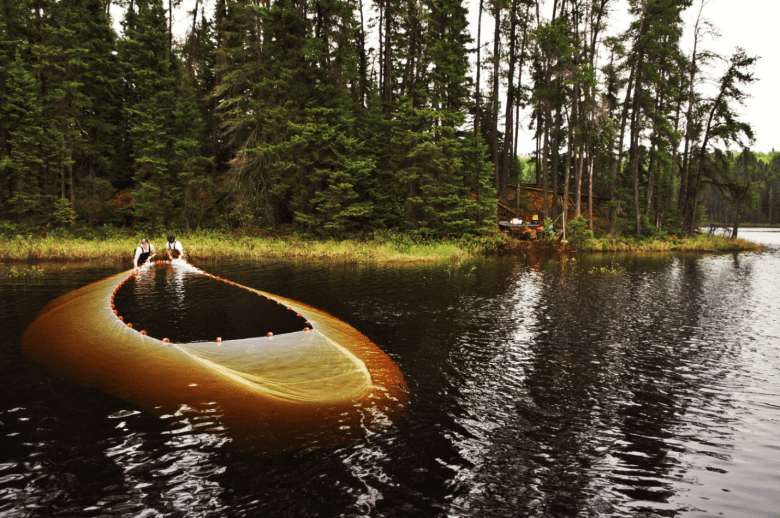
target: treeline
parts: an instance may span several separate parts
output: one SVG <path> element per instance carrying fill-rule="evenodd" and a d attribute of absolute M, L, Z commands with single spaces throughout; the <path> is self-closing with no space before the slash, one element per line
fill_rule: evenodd
<path fill-rule="evenodd" d="M 612 0 L 480 0 L 477 27 L 469 27 L 464 0 L 380 0 L 368 7 L 357 0 L 217 0 L 206 18 L 203 1 L 196 0 L 185 40 L 173 40 L 171 21 L 179 2 L 157 0 L 0 0 L 0 221 L 38 226 L 105 225 L 175 228 L 295 227 L 335 237 L 378 229 L 400 229 L 426 235 L 461 235 L 495 229 L 497 200 L 506 203 L 513 184 L 519 186 L 524 174 L 517 141 L 522 111 L 530 110 L 536 145 L 530 179 L 546 190 L 544 215 L 557 220 L 565 198 L 576 199 L 575 213 L 589 215 L 594 197 L 610 198 L 611 232 L 641 232 L 660 225 L 692 232 L 705 206 L 771 222 L 779 220 L 775 197 L 750 205 L 759 192 L 778 192 L 777 164 L 758 170 L 714 149 L 715 143 L 750 143 L 753 131 L 734 112 L 745 97 L 755 59 L 738 50 L 718 71 L 717 91 L 707 96 L 702 90 L 705 68 L 715 57 L 701 46 L 708 27 L 701 16 L 695 27 L 696 44 L 689 55 L 680 49 L 681 15 L 691 0 L 630 0 L 632 24 L 617 36 L 604 36 Z M 122 7 L 121 36 L 113 30 L 110 16 Z M 482 33 L 483 18 L 494 19 L 492 35 Z M 580 206 L 581 193 L 591 202 Z"/>
<path fill-rule="evenodd" d="M 746 150 L 741 153 L 714 153 L 713 162 L 704 181 L 710 187 L 705 193 L 703 202 L 712 221 L 732 225 L 737 229 L 740 222 L 774 225 L 780 223 L 780 153 L 772 151 L 770 154 L 756 153 Z"/>

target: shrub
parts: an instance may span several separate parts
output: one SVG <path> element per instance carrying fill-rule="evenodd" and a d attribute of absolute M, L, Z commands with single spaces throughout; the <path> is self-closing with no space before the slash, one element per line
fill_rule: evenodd
<path fill-rule="evenodd" d="M 594 238 L 593 232 L 587 228 L 588 222 L 582 215 L 578 215 L 568 222 L 567 227 L 567 236 L 570 241 L 580 243 Z"/>
<path fill-rule="evenodd" d="M 56 227 L 65 227 L 69 228 L 73 226 L 76 220 L 77 216 L 76 212 L 72 208 L 69 200 L 65 198 L 57 198 L 54 202 L 54 211 L 52 217 L 52 221 Z"/>
<path fill-rule="evenodd" d="M 641 218 L 642 232 L 642 236 L 648 239 L 666 241 L 670 240 L 666 232 L 658 229 L 658 227 L 650 223 L 649 219 L 646 215 L 642 215 Z"/>

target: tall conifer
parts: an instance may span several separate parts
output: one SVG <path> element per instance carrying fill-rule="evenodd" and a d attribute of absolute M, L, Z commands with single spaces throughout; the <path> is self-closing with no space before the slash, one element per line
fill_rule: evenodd
<path fill-rule="evenodd" d="M 8 153 L 0 163 L 0 173 L 2 177 L 4 197 L 9 203 L 9 213 L 18 220 L 39 213 L 40 205 L 36 196 L 40 194 L 39 179 L 44 162 L 39 143 L 42 137 L 42 129 L 40 125 L 40 106 L 38 100 L 38 88 L 34 77 L 21 56 L 21 52 L 17 51 L 15 58 L 6 72 L 6 97 L 3 102 L 8 121 L 7 144 Z"/>
<path fill-rule="evenodd" d="M 136 216 L 149 220 L 154 228 L 160 215 L 166 227 L 171 223 L 181 196 L 181 187 L 176 176 L 175 157 L 176 138 L 174 131 L 176 121 L 174 112 L 177 99 L 176 78 L 168 55 L 169 45 L 167 21 L 161 0 L 139 1 L 135 4 L 139 12 L 128 11 L 125 21 L 125 37 L 121 57 L 126 73 L 132 76 L 131 103 L 128 109 L 129 121 L 128 134 L 132 140 L 132 156 L 134 164 L 134 185 L 133 198 Z"/>

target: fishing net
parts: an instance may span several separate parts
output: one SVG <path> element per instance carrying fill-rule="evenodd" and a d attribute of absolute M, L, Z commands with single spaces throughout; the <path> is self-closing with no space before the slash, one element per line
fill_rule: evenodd
<path fill-rule="evenodd" d="M 158 415 L 174 413 L 185 407 L 194 412 L 216 413 L 219 424 L 232 428 L 232 432 L 267 442 L 270 435 L 294 433 L 296 446 L 305 446 L 305 437 L 318 437 L 312 442 L 322 444 L 322 430 L 347 430 L 346 435 L 353 435 L 356 428 L 366 430 L 386 426 L 406 409 L 405 382 L 396 364 L 367 338 L 349 325 L 318 309 L 303 303 L 236 284 L 203 271 L 181 260 L 150 264 L 103 280 L 72 292 L 49 303 L 27 329 L 23 338 L 23 348 L 26 353 L 58 373 L 122 398 Z M 175 282 L 189 276 L 201 276 L 273 301 L 301 318 L 303 329 L 287 333 L 238 339 L 175 343 L 164 337 L 153 337 L 120 315 L 114 302 L 117 293 L 130 280 L 142 287 L 153 268 L 168 268 Z"/>

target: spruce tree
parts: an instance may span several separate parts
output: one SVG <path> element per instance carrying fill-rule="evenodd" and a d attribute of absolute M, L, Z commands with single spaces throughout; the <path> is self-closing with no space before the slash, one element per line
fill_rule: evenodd
<path fill-rule="evenodd" d="M 205 212 L 211 205 L 207 192 L 213 186 L 212 177 L 206 172 L 211 161 L 202 154 L 202 143 L 200 139 L 203 132 L 203 120 L 196 101 L 196 91 L 192 77 L 185 73 L 182 77 L 176 89 L 176 100 L 173 115 L 174 125 L 172 129 L 174 133 L 172 155 L 170 169 L 182 190 L 181 206 L 184 226 L 188 229 L 192 227 L 199 227 Z"/>
<path fill-rule="evenodd" d="M 6 72 L 6 97 L 3 102 L 8 124 L 6 143 L 7 154 L 0 159 L 0 171 L 2 178 L 2 186 L 8 206 L 8 214 L 18 221 L 28 218 L 40 218 L 39 181 L 45 157 L 41 156 L 40 143 L 43 131 L 40 125 L 41 110 L 38 100 L 38 84 L 21 56 L 21 52 L 17 50 L 15 58 Z"/>
<path fill-rule="evenodd" d="M 49 39 L 59 42 L 59 56 L 52 54 L 52 59 L 56 61 L 57 74 L 49 78 L 48 84 L 59 97 L 59 106 L 51 108 L 60 114 L 61 126 L 65 141 L 65 155 L 62 160 L 71 208 L 76 209 L 85 216 L 89 225 L 93 224 L 103 211 L 96 205 L 95 200 L 106 200 L 109 192 L 108 183 L 114 168 L 114 150 L 118 143 L 116 133 L 121 107 L 118 94 L 119 74 L 114 32 L 100 0 L 62 0 L 53 6 L 53 26 L 50 31 Z"/>
<path fill-rule="evenodd" d="M 121 58 L 127 74 L 132 78 L 132 83 L 130 104 L 127 108 L 129 122 L 128 134 L 132 141 L 132 157 L 134 165 L 134 187 L 133 194 L 134 210 L 136 217 L 148 220 L 153 228 L 157 226 L 157 220 L 161 217 L 164 226 L 169 226 L 173 220 L 180 202 L 182 192 L 180 180 L 177 176 L 176 150 L 178 139 L 175 133 L 176 124 L 177 88 L 176 79 L 169 55 L 169 40 L 167 22 L 162 0 L 137 1 L 137 14 L 129 9 L 125 21 L 125 39 L 121 48 Z"/>
<path fill-rule="evenodd" d="M 432 66 L 430 93 L 432 145 L 427 145 L 421 150 L 430 164 L 421 175 L 420 182 L 422 199 L 426 206 L 422 211 L 423 218 L 433 222 L 439 232 L 459 234 L 473 231 L 477 220 L 490 221 L 495 219 L 495 204 L 477 208 L 471 198 L 471 186 L 486 181 L 483 156 L 463 131 L 465 117 L 472 107 L 471 85 L 468 75 L 468 64 L 467 47 L 472 41 L 467 30 L 466 9 L 461 0 L 431 0 L 429 6 L 428 51 Z"/>
<path fill-rule="evenodd" d="M 27 58 L 29 55 L 27 24 L 27 19 L 25 18 L 26 2 L 17 0 L 0 0 L 0 208 L 2 206 L 12 190 L 8 189 L 9 182 L 7 180 L 11 172 L 8 168 L 10 164 L 9 132 L 12 128 L 10 119 L 13 100 L 10 82 L 10 72 L 13 66 L 19 66 L 16 61 L 20 52 Z"/>
<path fill-rule="evenodd" d="M 240 4 L 227 11 L 221 25 L 221 38 L 226 42 L 218 53 L 223 66 L 216 94 L 224 96 L 221 114 L 230 144 L 235 147 L 229 178 L 233 197 L 233 221 L 237 224 L 260 222 L 271 224 L 290 223 L 330 235 L 356 231 L 368 222 L 372 212 L 372 203 L 368 198 L 371 187 L 368 180 L 373 174 L 375 159 L 362 143 L 356 125 L 356 113 L 360 108 L 359 56 L 352 43 L 359 33 L 351 2 L 333 0 L 318 4 L 312 19 L 302 15 L 301 5 L 290 2 L 276 2 L 267 9 L 254 10 Z"/>

